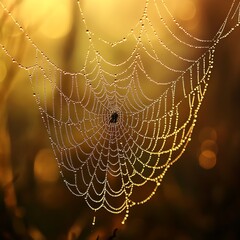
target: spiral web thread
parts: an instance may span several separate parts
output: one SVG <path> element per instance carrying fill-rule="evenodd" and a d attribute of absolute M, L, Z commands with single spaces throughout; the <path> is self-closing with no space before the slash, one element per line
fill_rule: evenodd
<path fill-rule="evenodd" d="M 90 208 L 95 211 L 103 208 L 112 213 L 118 214 L 125 210 L 124 223 L 128 216 L 130 207 L 147 202 L 155 193 L 169 167 L 180 158 L 190 140 L 200 106 L 204 97 L 213 65 L 213 61 L 215 48 L 219 41 L 229 35 L 240 23 L 239 1 L 233 1 L 227 16 L 214 37 L 208 40 L 197 38 L 193 36 L 178 23 L 169 10 L 165 1 L 146 0 L 142 15 L 135 27 L 130 30 L 128 34 L 118 41 L 111 42 L 99 37 L 88 27 L 80 1 L 77 1 L 83 30 L 84 48 L 81 58 L 83 66 L 79 72 L 69 72 L 62 69 L 52 62 L 37 46 L 8 8 L 0 1 L 1 12 L 8 16 L 34 50 L 35 54 L 35 64 L 26 67 L 12 56 L 11 52 L 1 39 L 1 49 L 14 62 L 21 68 L 27 71 L 33 87 L 34 95 L 51 142 L 61 174 L 67 187 L 75 195 L 84 197 Z M 113 60 L 105 53 L 115 54 L 123 51 L 123 56 Z M 153 20 L 154 13 L 158 20 Z"/>

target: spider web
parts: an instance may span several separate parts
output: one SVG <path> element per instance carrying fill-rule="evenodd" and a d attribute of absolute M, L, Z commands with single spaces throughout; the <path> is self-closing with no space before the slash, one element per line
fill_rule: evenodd
<path fill-rule="evenodd" d="M 124 223 L 128 216 L 130 207 L 148 202 L 155 193 L 168 169 L 181 157 L 189 141 L 195 124 L 198 112 L 206 92 L 213 64 L 215 48 L 220 40 L 228 36 L 240 23 L 239 6 L 239 1 L 233 1 L 225 20 L 215 35 L 210 39 L 201 39 L 194 36 L 181 26 L 171 13 L 165 1 L 146 0 L 142 15 L 137 24 L 119 41 L 112 42 L 102 38 L 89 29 L 81 3 L 77 1 L 82 26 L 84 47 L 81 54 L 82 68 L 77 72 L 69 72 L 62 69 L 49 60 L 48 56 L 41 50 L 37 46 L 8 8 L 0 1 L 1 10 L 8 15 L 12 22 L 22 33 L 26 41 L 33 47 L 35 54 L 35 62 L 30 66 L 25 66 L 13 57 L 9 48 L 1 39 L 1 48 L 6 55 L 21 68 L 27 71 L 33 87 L 34 95 L 47 131 L 62 176 L 67 187 L 75 195 L 84 197 L 90 208 L 95 211 L 104 208 L 109 212 L 117 214 L 125 211 Z"/>

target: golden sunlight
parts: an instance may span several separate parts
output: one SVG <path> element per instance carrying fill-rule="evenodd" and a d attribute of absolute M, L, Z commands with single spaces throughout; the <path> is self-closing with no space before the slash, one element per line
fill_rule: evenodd
<path fill-rule="evenodd" d="M 181 20 L 188 21 L 194 18 L 196 13 L 196 6 L 193 0 L 184 0 L 180 1 L 174 1 L 175 3 L 176 9 L 176 13 L 177 15 Z"/>
<path fill-rule="evenodd" d="M 138 0 L 113 0 L 115 1 L 105 0 L 100 1 L 92 0 L 87 0 L 82 3 L 87 22 L 90 29 L 96 33 L 101 35 L 101 37 L 108 37 L 117 39 L 121 38 L 129 32 L 138 22 L 141 17 L 145 2 Z"/>
<path fill-rule="evenodd" d="M 182 20 L 183 21 L 188 21 L 193 19 L 196 15 L 197 10 L 196 5 L 196 1 L 194 0 L 184 0 L 180 1 L 170 0 L 165 0 L 166 4 L 169 8 L 170 12 L 178 19 Z"/>
<path fill-rule="evenodd" d="M 31 28 L 35 28 L 39 30 L 42 35 L 43 33 L 46 37 L 55 39 L 56 38 L 60 38 L 65 36 L 70 31 L 72 22 L 73 21 L 72 16 L 70 9 L 72 4 L 71 1 L 65 0 L 57 1 L 59 0 L 40 0 L 42 1 L 34 0 L 25 0 L 21 6 L 21 10 L 19 12 L 25 24 Z M 64 21 L 60 20 L 64 19 Z"/>
<path fill-rule="evenodd" d="M 6 65 L 4 61 L 0 60 L 0 74 L 1 72 L 0 77 L 0 83 L 4 80 L 7 74 L 7 69 Z"/>

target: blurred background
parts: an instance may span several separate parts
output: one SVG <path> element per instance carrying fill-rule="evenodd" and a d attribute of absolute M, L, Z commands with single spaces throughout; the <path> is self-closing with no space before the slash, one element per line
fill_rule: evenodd
<path fill-rule="evenodd" d="M 170 168 L 155 196 L 146 204 L 131 209 L 130 215 L 125 225 L 117 225 L 118 217 L 101 211 L 101 221 L 93 227 L 90 211 L 82 199 L 74 196 L 66 188 L 58 172 L 58 167 L 53 155 L 47 134 L 34 99 L 27 73 L 10 60 L 1 49 L 0 54 L 0 239 L 68 240 L 83 239 L 93 240 L 98 239 L 145 239 L 149 240 L 166 239 L 189 240 L 194 239 L 240 239 L 240 129 L 239 125 L 240 113 L 240 30 L 236 29 L 229 37 L 225 39 L 217 46 L 214 66 L 209 87 L 201 108 L 191 141 L 181 159 Z M 76 2 L 68 0 L 36 1 L 25 0 L 21 1 L 5 1 L 7 6 L 39 46 L 56 64 L 70 70 L 78 70 L 77 53 L 80 47 L 77 40 L 79 13 Z M 126 30 L 122 25 L 134 23 L 141 12 L 145 1 L 99 1 L 80 1 L 85 7 L 91 26 L 95 27 L 94 31 L 111 39 L 126 34 Z M 206 37 L 217 31 L 225 17 L 231 1 L 223 0 L 185 0 L 180 2 L 169 0 L 167 2 L 174 13 L 188 29 L 201 34 Z M 14 30 L 15 27 L 0 7 L 0 17 L 1 43 L 5 43 L 20 62 L 28 65 L 35 57 L 24 42 L 23 34 Z M 125 7 L 127 11 L 122 11 L 116 16 L 116 11 Z M 107 29 L 114 28 L 120 30 L 113 33 Z M 115 15 L 117 22 L 110 21 Z M 126 20 L 125 15 L 132 16 Z M 99 21 L 93 18 L 97 15 Z M 115 237 L 113 231 L 117 228 Z"/>

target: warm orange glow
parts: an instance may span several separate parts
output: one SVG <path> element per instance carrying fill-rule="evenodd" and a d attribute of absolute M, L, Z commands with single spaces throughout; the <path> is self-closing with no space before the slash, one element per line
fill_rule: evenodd
<path fill-rule="evenodd" d="M 185 0 L 179 1 L 171 0 L 170 4 L 174 10 L 174 12 L 177 18 L 181 19 L 179 20 L 187 21 L 191 20 L 195 17 L 196 13 L 196 3 L 192 0 Z M 167 2 L 169 5 L 168 1 Z"/>
<path fill-rule="evenodd" d="M 207 169 L 212 169 L 216 164 L 216 155 L 213 151 L 209 150 L 206 150 L 202 152 L 199 157 L 199 164 L 202 168 Z"/>
<path fill-rule="evenodd" d="M 201 151 L 210 150 L 214 152 L 215 153 L 217 153 L 217 148 L 218 150 L 216 142 L 214 140 L 210 140 L 208 139 L 204 141 L 203 141 L 201 145 Z"/>
<path fill-rule="evenodd" d="M 134 27 L 134 25 L 138 22 L 143 10 L 145 2 L 138 0 L 116 0 L 112 1 L 106 0 L 99 1 L 93 0 L 86 0 L 83 5 L 84 7 L 84 13 L 85 13 L 89 28 L 100 35 L 105 38 L 106 36 L 116 38 L 116 39 L 121 38 L 128 33 L 130 29 Z"/>
<path fill-rule="evenodd" d="M 54 209 L 60 208 L 65 204 L 67 199 L 65 195 L 65 189 L 58 185 L 52 185 L 48 186 L 44 185 L 46 186 L 39 186 L 38 190 L 37 195 L 38 200 L 45 206 L 49 208 Z"/>
<path fill-rule="evenodd" d="M 31 229 L 30 227 L 28 231 L 29 233 L 29 234 L 33 240 L 46 240 L 46 239 L 42 233 L 37 228 L 33 227 L 31 227 Z"/>
<path fill-rule="evenodd" d="M 13 208 L 15 207 L 17 203 L 16 199 L 15 192 L 13 185 L 12 185 L 8 187 L 6 192 L 5 193 L 5 200 L 4 198 L 5 203 L 8 208 Z"/>
<path fill-rule="evenodd" d="M 80 221 L 76 221 L 69 230 L 67 240 L 71 240 L 75 238 L 79 238 L 80 235 L 82 231 L 83 226 L 82 225 Z"/>
<path fill-rule="evenodd" d="M 7 68 L 5 63 L 1 60 L 0 61 L 0 83 L 4 80 L 7 74 Z"/>
<path fill-rule="evenodd" d="M 72 22 L 72 13 L 70 9 L 71 1 L 63 0 L 60 1 L 56 0 L 44 0 L 40 1 L 36 0 L 25 0 L 22 5 L 21 9 L 20 14 L 25 24 L 31 28 L 34 24 L 37 26 L 36 30 L 38 30 L 48 38 L 60 38 L 66 35 L 70 30 Z M 60 19 L 65 19 L 61 22 Z"/>
<path fill-rule="evenodd" d="M 206 140 L 207 139 L 215 141 L 217 140 L 217 133 L 215 129 L 210 127 L 206 127 L 202 129 L 199 135 L 199 141 L 202 142 Z"/>
<path fill-rule="evenodd" d="M 43 149 L 39 151 L 35 159 L 34 168 L 35 177 L 38 182 L 46 182 L 50 183 L 55 182 L 59 179 L 59 173 L 56 161 L 53 154 L 51 150 L 51 149 L 46 148 L 48 149 Z"/>
<path fill-rule="evenodd" d="M 173 182 L 174 183 L 167 183 L 167 184 L 163 186 L 163 192 L 166 199 L 170 202 L 176 202 L 176 199 L 178 199 L 178 204 L 181 204 L 180 200 L 182 199 L 182 194 L 181 190 L 178 185 Z"/>

